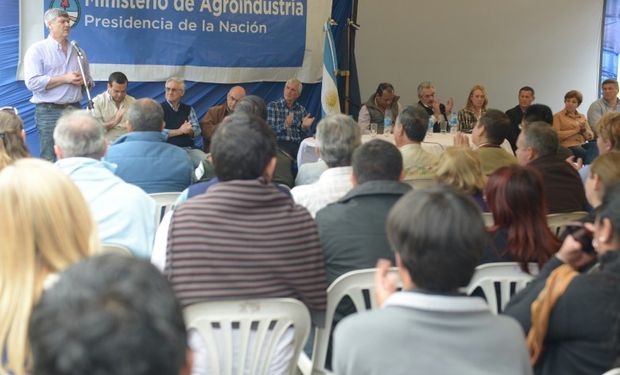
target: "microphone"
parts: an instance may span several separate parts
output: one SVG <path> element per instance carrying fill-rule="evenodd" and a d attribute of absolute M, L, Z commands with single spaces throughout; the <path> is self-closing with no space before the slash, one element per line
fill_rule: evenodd
<path fill-rule="evenodd" d="M 79 58 L 83 59 L 84 57 L 82 51 L 79 47 L 77 41 L 74 40 L 70 42 L 70 43 L 72 47 L 76 52 Z"/>

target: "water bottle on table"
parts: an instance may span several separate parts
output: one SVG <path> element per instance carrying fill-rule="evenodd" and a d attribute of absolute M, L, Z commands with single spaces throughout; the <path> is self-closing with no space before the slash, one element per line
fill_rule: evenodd
<path fill-rule="evenodd" d="M 392 125 L 393 121 L 392 116 L 392 112 L 389 108 L 385 110 L 384 117 L 384 128 L 383 133 L 386 134 L 390 134 L 392 130 Z"/>
<path fill-rule="evenodd" d="M 457 132 L 458 128 L 458 118 L 456 113 L 452 112 L 449 123 L 450 127 L 450 133 L 454 134 L 455 133 Z"/>
<path fill-rule="evenodd" d="M 429 117 L 427 128 L 427 137 L 432 135 L 434 128 L 434 123 L 432 115 L 431 117 Z"/>

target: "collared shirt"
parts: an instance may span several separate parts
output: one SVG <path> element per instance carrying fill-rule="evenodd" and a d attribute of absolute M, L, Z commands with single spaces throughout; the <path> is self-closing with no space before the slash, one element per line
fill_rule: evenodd
<path fill-rule="evenodd" d="M 428 152 L 422 149 L 421 145 L 413 143 L 411 144 L 407 144 L 399 148 L 403 158 L 403 169 L 405 172 L 405 179 L 421 176 L 434 176 L 437 163 L 438 163 L 438 159 L 437 155 Z"/>
<path fill-rule="evenodd" d="M 317 211 L 329 204 L 335 202 L 346 194 L 352 187 L 351 177 L 352 169 L 349 165 L 346 167 L 340 167 L 330 168 L 322 173 L 318 181 L 312 184 L 299 186 L 294 187 L 291 192 L 295 202 L 307 208 L 313 218 L 316 216 Z"/>
<path fill-rule="evenodd" d="M 151 254 L 155 232 L 154 218 L 155 212 L 155 202 L 143 190 L 136 186 L 125 182 L 120 178 L 114 175 L 115 165 L 90 158 L 80 157 L 72 157 L 56 161 L 55 166 L 69 176 L 78 187 L 89 206 L 97 224 L 101 243 L 121 245 L 127 247 L 134 255 L 148 258 Z"/>
<path fill-rule="evenodd" d="M 201 129 L 199 123 L 196 113 L 193 107 L 190 106 L 190 112 L 187 120 L 191 123 L 192 129 L 194 133 L 193 137 L 195 141 L 195 144 L 202 143 L 201 133 Z M 165 137 L 167 139 L 171 129 L 163 128 L 162 133 Z M 174 111 L 178 111 L 180 103 L 175 106 L 172 103 L 168 102 Z M 200 140 L 200 142 L 197 141 Z"/>
<path fill-rule="evenodd" d="M 296 101 L 290 109 L 283 97 L 282 99 L 275 101 L 269 103 L 267 107 L 267 123 L 270 125 L 276 136 L 277 141 L 289 141 L 299 143 L 309 135 L 307 130 L 302 128 L 302 122 L 307 113 L 306 109 Z M 293 113 L 293 120 L 290 129 L 290 134 L 284 124 L 289 113 Z"/>
<path fill-rule="evenodd" d="M 572 113 L 569 114 L 565 109 L 553 115 L 553 126 L 557 133 L 561 147 L 570 147 L 580 145 L 593 138 L 593 132 L 584 115 L 578 112 Z M 582 124 L 586 129 L 583 133 L 579 130 Z"/>
<path fill-rule="evenodd" d="M 51 103 L 62 104 L 79 102 L 82 98 L 82 87 L 71 84 L 62 84 L 51 89 L 45 89 L 52 77 L 66 74 L 72 72 L 80 72 L 77 54 L 69 44 L 67 47 L 67 53 L 65 54 L 60 43 L 49 36 L 47 38 L 32 45 L 27 51 L 24 58 L 24 71 L 26 87 L 34 94 L 30 101 L 33 103 Z M 84 58 L 84 71 L 89 86 L 93 87 L 93 82 L 90 74 L 88 60 Z"/>
<path fill-rule="evenodd" d="M 588 122 L 594 130 L 595 132 L 597 131 L 596 127 L 601 117 L 608 112 L 616 112 L 620 111 L 620 100 L 619 98 L 615 106 L 610 106 L 604 98 L 600 98 L 592 103 L 588 109 L 587 116 Z"/>
<path fill-rule="evenodd" d="M 125 97 L 118 107 L 117 107 L 116 103 L 110 95 L 108 91 L 106 91 L 98 95 L 93 99 L 94 107 L 94 117 L 101 121 L 103 123 L 110 121 L 114 118 L 118 110 L 128 108 L 136 99 L 128 94 Z M 122 120 L 111 129 L 107 130 L 106 135 L 106 139 L 111 142 L 115 140 L 120 136 L 128 132 L 125 121 L 126 119 L 126 113 Z"/>

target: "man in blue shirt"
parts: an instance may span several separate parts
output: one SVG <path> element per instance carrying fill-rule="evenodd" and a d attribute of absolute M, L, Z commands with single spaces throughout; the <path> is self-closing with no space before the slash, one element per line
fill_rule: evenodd
<path fill-rule="evenodd" d="M 310 129 L 314 120 L 312 114 L 307 113 L 306 108 L 297 102 L 302 90 L 302 83 L 298 80 L 293 78 L 286 82 L 283 94 L 283 98 L 269 103 L 267 107 L 268 116 L 267 121 L 276 135 L 276 139 L 279 147 L 295 158 L 300 144 L 302 140 L 310 135 Z"/>

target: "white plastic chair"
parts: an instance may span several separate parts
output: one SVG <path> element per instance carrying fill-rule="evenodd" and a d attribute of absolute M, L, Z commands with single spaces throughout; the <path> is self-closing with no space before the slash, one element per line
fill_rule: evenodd
<path fill-rule="evenodd" d="M 469 296 L 479 287 L 484 294 L 491 313 L 497 314 L 503 310 L 510 299 L 514 294 L 524 288 L 534 277 L 539 272 L 537 263 L 529 263 L 529 269 L 532 274 L 529 274 L 521 270 L 520 264 L 516 262 L 501 262 L 478 265 L 469 284 L 464 290 Z M 499 296 L 496 289 L 496 284 L 499 285 Z"/>
<path fill-rule="evenodd" d="M 551 230 L 556 236 L 559 235 L 561 230 L 568 224 L 572 222 L 577 221 L 581 219 L 587 215 L 587 212 L 583 211 L 575 211 L 577 212 L 563 213 L 559 213 L 551 214 L 547 215 L 547 221 L 548 225 Z"/>
<path fill-rule="evenodd" d="M 437 183 L 435 177 L 415 177 L 404 180 L 404 182 L 415 188 L 413 189 L 418 189 L 418 190 L 431 188 L 437 185 Z"/>
<path fill-rule="evenodd" d="M 310 314 L 306 306 L 298 300 L 286 298 L 279 299 L 259 299 L 228 301 L 218 301 L 201 303 L 189 306 L 183 310 L 187 329 L 196 329 L 206 344 L 208 352 L 208 365 L 215 370 L 214 374 L 232 374 L 232 369 L 237 367 L 239 374 L 243 374 L 245 369 L 254 375 L 267 375 L 278 343 L 289 327 L 294 327 L 294 343 L 293 356 L 288 368 L 288 374 L 295 374 L 298 357 L 308 337 L 311 324 Z M 234 348 L 233 334 L 241 339 Z M 235 366 L 233 353 L 238 353 Z M 220 363 L 225 367 L 220 369 Z"/>
<path fill-rule="evenodd" d="M 615 368 L 608 371 L 601 375 L 620 375 L 620 367 L 616 368 Z"/>
<path fill-rule="evenodd" d="M 114 253 L 129 256 L 133 256 L 133 254 L 129 249 L 124 246 L 116 244 L 102 244 L 101 247 L 103 252 L 108 253 Z"/>
<path fill-rule="evenodd" d="M 173 205 L 181 194 L 181 192 L 164 192 L 160 193 L 153 193 L 148 195 L 154 199 L 156 204 L 155 215 L 155 227 L 158 227 L 162 219 L 166 213 L 172 209 Z"/>
<path fill-rule="evenodd" d="M 378 307 L 375 300 L 373 291 L 374 287 L 374 279 L 376 268 L 351 271 L 337 278 L 327 289 L 327 304 L 325 318 L 325 326 L 322 328 L 315 327 L 315 333 L 313 347 L 313 355 L 311 361 L 303 352 L 300 358 L 298 365 L 302 373 L 306 375 L 311 374 L 329 374 L 330 372 L 325 369 L 325 363 L 329 342 L 330 335 L 335 312 L 342 299 L 347 296 L 351 299 L 355 307 L 358 312 L 374 309 Z M 389 271 L 398 275 L 398 268 L 394 267 Z M 369 298 L 369 307 L 366 302 L 365 293 Z"/>

